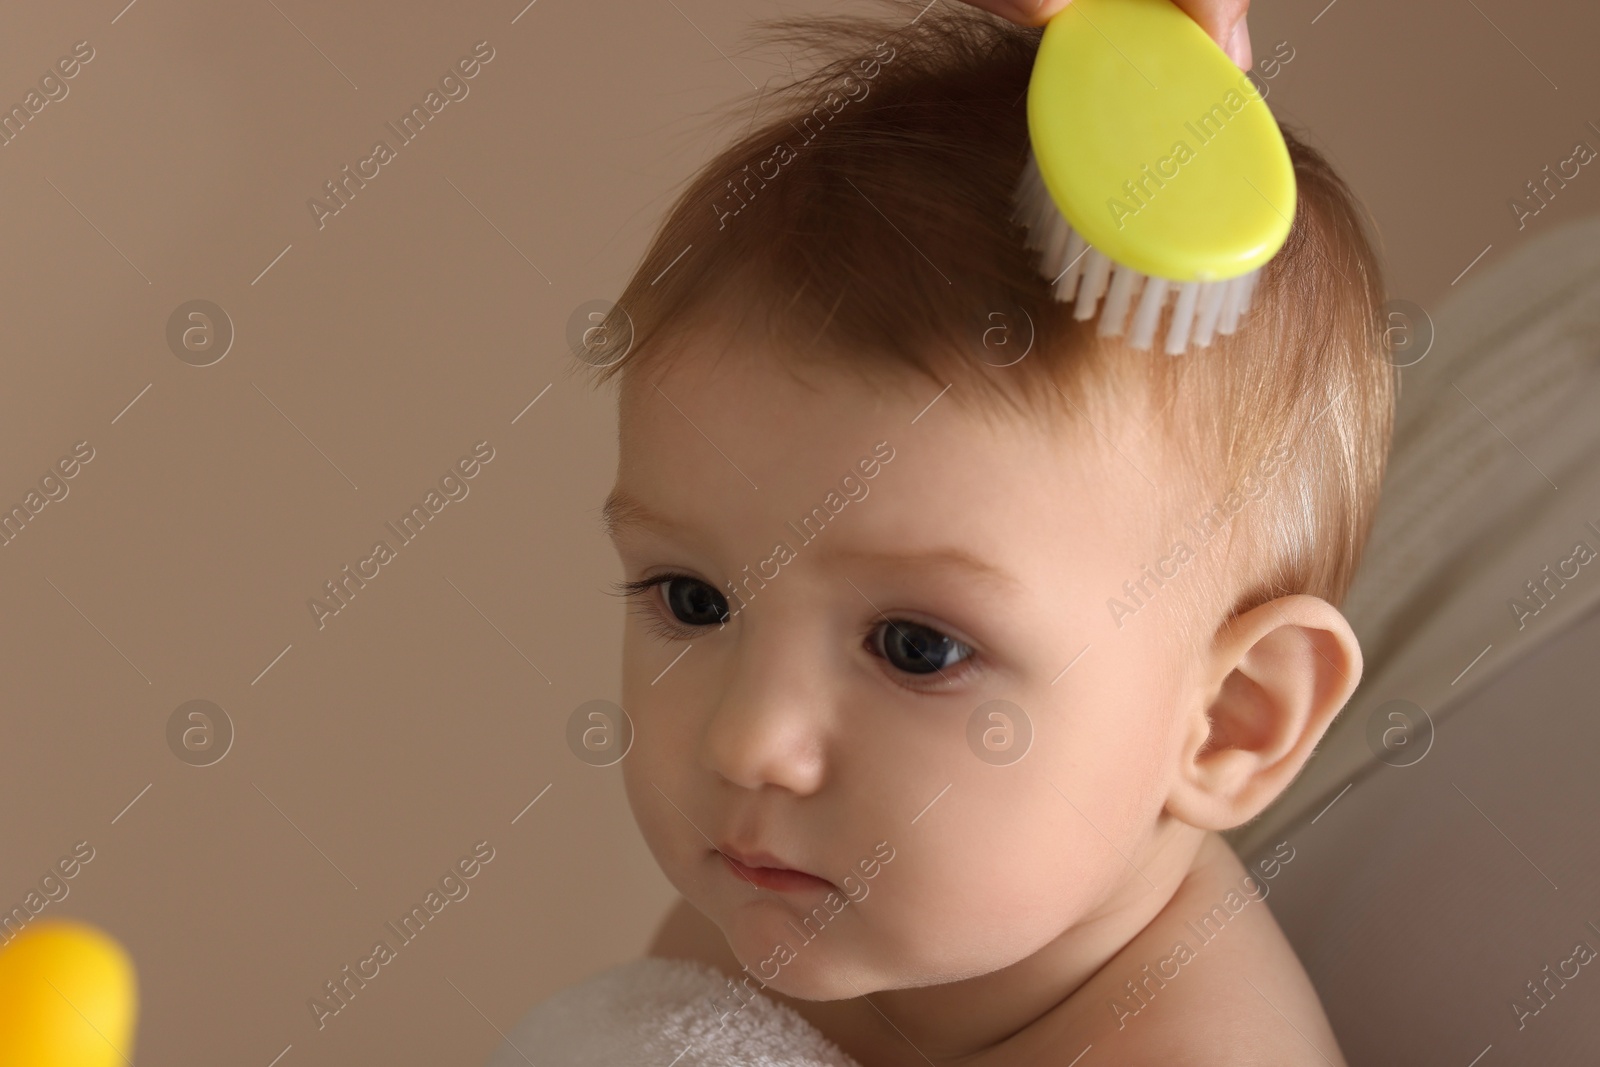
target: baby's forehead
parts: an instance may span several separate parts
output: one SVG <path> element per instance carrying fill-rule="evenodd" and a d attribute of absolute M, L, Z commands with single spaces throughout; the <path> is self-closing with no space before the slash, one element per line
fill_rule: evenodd
<path fill-rule="evenodd" d="M 1039 436 L 1088 429 L 1094 421 L 1139 429 L 1153 419 L 1150 384 L 1139 375 L 1111 375 L 1100 369 L 1106 353 L 1035 354 L 1013 363 L 997 364 L 974 338 L 951 336 L 929 343 L 914 361 L 887 346 L 862 344 L 840 349 L 800 343 L 788 336 L 768 336 L 726 313 L 699 313 L 646 351 L 636 353 L 620 374 L 624 404 L 674 388 L 770 396 L 786 402 L 820 396 L 858 408 L 862 400 L 887 408 L 910 406 L 914 418 L 937 405 L 942 409 L 957 408 L 974 419 L 999 429 L 1025 426 Z"/>
<path fill-rule="evenodd" d="M 957 348 L 928 363 L 929 370 L 901 365 L 870 351 L 830 352 L 777 343 L 718 324 L 682 333 L 672 345 L 621 375 L 620 434 L 624 451 L 652 451 L 691 432 L 716 449 L 707 426 L 713 422 L 733 436 L 781 446 L 795 467 L 837 467 L 836 451 L 852 442 L 893 437 L 952 459 L 990 457 L 995 464 L 1075 468 L 1081 475 L 1153 485 L 1132 454 L 1166 447 L 1169 435 L 1149 390 L 1137 385 L 1095 389 L 1046 366 L 995 368 Z"/>
<path fill-rule="evenodd" d="M 650 375 L 624 381 L 619 484 L 641 500 L 692 495 L 694 511 L 730 522 L 746 519 L 755 530 L 781 517 L 796 522 L 829 495 L 873 494 L 874 501 L 851 518 L 860 535 L 892 541 L 898 530 L 933 523 L 978 545 L 1013 534 L 1093 521 L 1098 530 L 1149 529 L 1152 479 L 1146 472 L 1164 468 L 1143 407 L 1088 409 L 1071 401 L 1038 409 L 1010 406 L 981 395 L 975 383 L 954 376 L 943 384 L 913 373 L 863 375 L 830 362 L 785 363 L 784 354 L 747 345 L 690 344 L 652 366 Z"/>

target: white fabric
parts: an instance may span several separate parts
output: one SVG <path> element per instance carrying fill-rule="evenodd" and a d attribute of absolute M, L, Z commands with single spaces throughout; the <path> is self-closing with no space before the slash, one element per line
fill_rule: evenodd
<path fill-rule="evenodd" d="M 532 1008 L 512 1030 L 484 1067 L 710 1067 L 717 1064 L 744 1067 L 861 1067 L 793 1010 L 758 993 L 747 993 L 742 1009 L 729 991 L 729 980 L 713 968 L 691 961 L 646 957 L 617 966 L 560 991 Z"/>
<path fill-rule="evenodd" d="M 1600 561 L 1586 565 L 1523 627 L 1509 605 L 1544 568 L 1570 558 L 1579 539 L 1600 551 L 1600 499 L 1600 221 L 1597 215 L 1529 240 L 1500 242 L 1431 312 L 1437 339 L 1423 361 L 1402 371 L 1395 437 L 1380 507 L 1360 570 L 1343 609 L 1364 651 L 1364 680 L 1299 778 L 1257 821 L 1227 835 L 1241 853 L 1254 852 L 1305 813 L 1315 814 L 1353 780 L 1383 768 L 1366 741 L 1367 720 L 1382 703 L 1400 697 L 1422 706 L 1438 725 L 1473 692 L 1600 603 Z"/>

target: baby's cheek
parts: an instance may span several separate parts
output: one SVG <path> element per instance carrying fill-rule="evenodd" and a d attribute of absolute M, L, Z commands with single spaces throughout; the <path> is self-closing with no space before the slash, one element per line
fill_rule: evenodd
<path fill-rule="evenodd" d="M 620 764 L 630 789 L 637 789 L 642 800 L 671 809 L 667 798 L 681 806 L 690 800 L 683 795 L 692 779 L 695 763 L 692 741 L 687 730 L 672 721 L 670 710 L 646 701 L 627 711 L 627 729 L 631 730 L 631 742 Z"/>
<path fill-rule="evenodd" d="M 1009 795 L 986 800 L 969 789 L 964 806 L 953 803 L 936 824 L 930 821 L 937 807 L 895 845 L 895 859 L 881 868 L 862 907 L 882 951 L 907 970 L 952 976 L 975 969 L 989 971 L 1014 963 L 1040 948 L 1088 912 L 1101 891 L 1101 874 L 1083 860 L 1091 847 L 1078 831 L 1082 824 L 1052 790 L 1057 809 L 1031 810 Z M 939 804 L 956 800 L 955 788 Z M 1095 838 L 1100 850 L 1110 852 L 1102 840 Z"/>
<path fill-rule="evenodd" d="M 878 878 L 879 885 L 861 908 L 872 935 L 863 941 L 872 945 L 874 958 L 904 976 L 948 980 L 975 973 L 988 973 L 1025 958 L 1061 930 L 1039 894 L 999 869 L 980 870 L 974 865 L 959 869 L 935 864 L 921 871 L 908 862 L 899 872 L 903 880 L 892 884 L 893 865 Z"/>

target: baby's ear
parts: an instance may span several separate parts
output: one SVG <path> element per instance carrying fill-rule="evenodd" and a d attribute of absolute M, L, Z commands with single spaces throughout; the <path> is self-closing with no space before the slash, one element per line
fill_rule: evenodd
<path fill-rule="evenodd" d="M 1190 825 L 1218 832 L 1253 819 L 1292 782 L 1360 681 L 1363 658 L 1352 630 L 1342 614 L 1324 599 L 1298 593 L 1265 603 L 1231 620 L 1218 631 L 1205 672 L 1208 684 L 1181 727 L 1183 739 L 1167 811 Z"/>

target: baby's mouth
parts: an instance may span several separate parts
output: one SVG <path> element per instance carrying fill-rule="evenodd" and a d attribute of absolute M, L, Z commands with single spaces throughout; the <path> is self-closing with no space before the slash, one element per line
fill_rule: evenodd
<path fill-rule="evenodd" d="M 777 865 L 780 861 L 763 854 L 741 854 L 726 848 L 719 848 L 717 852 L 726 868 L 742 880 L 757 887 L 777 892 L 801 892 L 834 891 L 832 883 L 806 872 Z"/>

